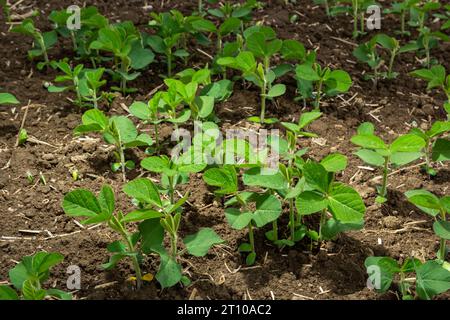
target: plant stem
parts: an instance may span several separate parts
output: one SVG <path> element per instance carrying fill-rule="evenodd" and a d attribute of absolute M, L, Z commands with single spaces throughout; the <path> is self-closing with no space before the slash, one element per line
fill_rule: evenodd
<path fill-rule="evenodd" d="M 203 7 L 202 0 L 198 0 L 198 9 L 199 13 L 202 13 L 203 9 Z"/>
<path fill-rule="evenodd" d="M 391 157 L 385 157 L 385 161 L 383 169 L 383 177 L 382 188 L 380 194 L 382 197 L 386 197 L 387 189 L 388 168 L 390 158 Z"/>
<path fill-rule="evenodd" d="M 328 0 L 325 0 L 325 8 L 327 16 L 330 16 L 330 13 Z"/>
<path fill-rule="evenodd" d="M 263 124 L 265 119 L 266 99 L 266 80 L 264 79 L 262 88 L 261 89 L 261 110 L 260 119 L 260 123 Z"/>
<path fill-rule="evenodd" d="M 169 195 L 171 204 L 174 204 L 174 187 L 173 185 L 174 181 L 174 177 L 172 176 L 168 176 L 169 184 Z"/>
<path fill-rule="evenodd" d="M 46 62 L 46 67 L 48 68 L 49 63 L 49 59 L 48 54 L 46 49 L 44 40 L 42 35 L 39 32 L 39 35 L 37 39 L 38 42 L 41 47 L 43 53 L 45 64 Z"/>
<path fill-rule="evenodd" d="M 177 244 L 178 238 L 176 232 L 175 234 L 171 234 L 170 239 L 171 237 L 171 252 L 172 256 L 176 262 L 177 258 Z"/>
<path fill-rule="evenodd" d="M 291 236 L 291 240 L 295 242 L 295 218 L 294 203 L 294 199 L 292 198 L 290 199 L 289 199 L 290 225 Z"/>
<path fill-rule="evenodd" d="M 126 182 L 125 162 L 124 150 L 122 145 L 120 144 L 118 148 L 119 150 L 121 166 L 122 176 L 123 182 Z"/>
<path fill-rule="evenodd" d="M 170 78 L 172 74 L 172 54 L 171 49 L 168 49 L 167 58 L 167 69 L 168 77 Z"/>
<path fill-rule="evenodd" d="M 356 38 L 358 35 L 358 15 L 359 17 L 358 10 L 358 1 L 353 0 L 352 3 L 353 9 L 354 27 L 353 37 Z"/>
<path fill-rule="evenodd" d="M 159 137 L 158 124 L 155 123 L 154 126 L 155 139 L 156 147 L 159 154 Z"/>
<path fill-rule="evenodd" d="M 446 239 L 442 238 L 440 240 L 440 255 L 439 259 L 440 259 L 443 261 L 445 261 L 446 257 Z M 446 221 L 446 214 L 444 210 L 441 210 L 440 215 L 441 213 L 441 219 L 444 221 Z"/>
<path fill-rule="evenodd" d="M 401 13 L 401 31 L 402 35 L 405 34 L 405 18 L 406 12 L 404 9 Z"/>
<path fill-rule="evenodd" d="M 326 220 L 326 216 L 327 210 L 325 209 L 324 208 L 321 212 L 320 220 L 319 233 L 319 241 L 322 241 L 322 235 L 323 225 L 324 225 Z"/>
<path fill-rule="evenodd" d="M 70 31 L 70 33 L 74 49 L 74 51 L 77 51 L 78 50 L 78 46 L 76 40 L 75 35 L 73 31 Z"/>
<path fill-rule="evenodd" d="M 390 62 L 389 65 L 388 74 L 388 78 L 391 78 L 392 76 L 392 71 L 394 62 L 396 57 L 397 52 L 394 48 L 394 50 L 391 54 Z"/>
<path fill-rule="evenodd" d="M 96 89 L 93 89 L 93 98 L 94 108 L 97 109 L 98 109 L 98 101 L 97 96 Z"/>
<path fill-rule="evenodd" d="M 321 94 L 323 83 L 323 79 L 322 77 L 319 81 L 318 89 L 316 95 L 315 106 L 315 110 L 319 110 L 320 108 L 320 104 Z"/>
<path fill-rule="evenodd" d="M 256 253 L 255 248 L 254 239 L 253 226 L 251 221 L 248 225 L 249 237 L 249 241 L 251 246 L 252 252 L 252 253 Z"/>
<path fill-rule="evenodd" d="M 360 18 L 361 19 L 360 22 L 360 28 L 361 34 L 364 34 L 365 32 L 365 25 L 364 12 L 363 12 L 359 15 L 361 15 Z"/>

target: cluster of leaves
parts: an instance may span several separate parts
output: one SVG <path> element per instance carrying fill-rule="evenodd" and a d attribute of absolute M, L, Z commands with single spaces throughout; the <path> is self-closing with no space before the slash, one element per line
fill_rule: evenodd
<path fill-rule="evenodd" d="M 374 133 L 374 125 L 366 121 L 358 127 L 356 135 L 351 138 L 351 142 L 360 147 L 355 153 L 361 160 L 370 165 L 383 168 L 383 176 L 382 185 L 378 188 L 378 193 L 377 202 L 382 203 L 387 200 L 387 185 L 390 166 L 400 167 L 419 159 L 422 155 L 422 151 L 426 144 L 422 137 L 412 133 L 399 136 L 390 144 L 386 143 Z"/>
<path fill-rule="evenodd" d="M 123 192 L 132 198 L 137 207 L 134 211 L 125 214 L 116 209 L 114 194 L 110 186 L 104 185 L 98 197 L 88 190 L 80 189 L 69 192 L 64 198 L 62 206 L 66 214 L 73 217 L 87 217 L 81 222 L 85 224 L 104 223 L 121 236 L 122 240 L 113 242 L 106 247 L 112 255 L 108 263 L 101 265 L 106 269 L 110 269 L 116 266 L 119 261 L 127 257 L 132 260 L 137 287 L 140 288 L 143 280 L 151 281 L 152 277 L 148 275 L 142 275 L 140 266 L 145 255 L 156 253 L 160 258 L 160 266 L 156 278 L 163 288 L 174 286 L 181 281 L 185 285 L 189 285 L 189 278 L 183 275 L 181 265 L 176 261 L 183 252 L 178 251 L 178 232 L 181 222 L 182 206 L 187 199 L 188 193 L 175 203 L 165 200 L 158 186 L 148 179 L 144 178 L 138 178 L 124 185 Z M 224 242 L 211 228 L 202 228 L 198 233 L 184 237 L 183 242 L 188 253 L 195 256 L 204 256 L 212 246 Z M 165 250 L 164 241 L 165 232 L 170 239 L 170 250 Z M 129 231 L 131 224 L 138 222 L 137 230 Z"/>
<path fill-rule="evenodd" d="M 50 269 L 61 262 L 65 258 L 59 253 L 55 253 L 39 252 L 31 256 L 23 257 L 21 261 L 12 269 L 9 272 L 9 278 L 14 288 L 14 289 L 7 285 L 0 285 L 0 300 L 42 300 L 49 298 L 68 300 L 72 300 L 72 295 L 61 290 L 57 289 L 44 289 L 43 284 L 49 279 L 50 273 Z"/>

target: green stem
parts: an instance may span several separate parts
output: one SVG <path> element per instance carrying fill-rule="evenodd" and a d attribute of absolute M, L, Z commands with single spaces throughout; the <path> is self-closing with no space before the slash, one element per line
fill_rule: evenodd
<path fill-rule="evenodd" d="M 320 108 L 320 104 L 321 94 L 323 83 L 323 79 L 322 77 L 319 81 L 318 89 L 316 95 L 315 106 L 315 110 L 319 110 Z"/>
<path fill-rule="evenodd" d="M 382 188 L 380 194 L 382 197 L 386 197 L 387 189 L 388 168 L 390 158 L 391 157 L 385 157 L 385 161 L 383 169 L 383 177 Z"/>
<path fill-rule="evenodd" d="M 261 110 L 260 119 L 260 123 L 263 124 L 265 119 L 266 99 L 266 89 L 267 91 L 266 84 L 266 80 L 264 79 L 262 88 L 261 89 Z"/>
<path fill-rule="evenodd" d="M 168 77 L 170 78 L 172 74 L 172 53 L 170 48 L 167 54 L 167 69 Z"/>
<path fill-rule="evenodd" d="M 406 12 L 403 10 L 401 14 L 401 31 L 402 35 L 406 33 L 405 30 L 405 16 Z"/>
<path fill-rule="evenodd" d="M 290 199 L 289 199 L 290 225 L 291 236 L 291 240 L 295 242 L 295 218 L 294 203 L 294 199 L 292 198 Z"/>
<path fill-rule="evenodd" d="M 389 64 L 388 74 L 388 78 L 391 78 L 392 76 L 392 71 L 394 62 L 396 57 L 397 52 L 398 51 L 394 50 L 391 55 L 391 56 Z"/>
<path fill-rule="evenodd" d="M 364 13 L 363 11 L 360 15 L 360 24 L 361 34 L 364 34 L 365 32 L 365 24 Z"/>
<path fill-rule="evenodd" d="M 326 217 L 327 209 L 323 209 L 321 212 L 320 220 L 319 233 L 319 241 L 322 241 L 322 237 L 323 225 L 324 225 L 326 221 Z"/>
<path fill-rule="evenodd" d="M 39 35 L 37 39 L 42 50 L 44 58 L 46 64 L 47 69 L 49 64 L 49 59 L 46 47 L 45 48 L 45 43 L 43 38 L 41 34 L 39 32 Z"/>
<path fill-rule="evenodd" d="M 177 259 L 177 243 L 178 239 L 177 234 L 171 234 L 171 252 L 172 256 L 176 262 Z"/>
<path fill-rule="evenodd" d="M 252 252 L 252 253 L 256 253 L 254 241 L 254 235 L 252 222 L 251 221 L 248 225 L 249 237 L 249 241 L 251 246 Z"/>
<path fill-rule="evenodd" d="M 442 238 L 440 240 L 440 246 L 439 253 L 440 251 L 440 256 L 439 258 L 443 260 L 441 261 L 445 261 L 446 257 L 446 239 Z M 441 216 L 441 218 L 444 222 L 446 219 L 446 214 L 444 210 L 441 210 L 440 214 Z"/>
<path fill-rule="evenodd" d="M 78 50 L 78 46 L 76 40 L 75 35 L 73 31 L 70 31 L 70 33 L 74 49 L 74 51 L 77 51 Z"/>
<path fill-rule="evenodd" d="M 174 204 L 174 188 L 173 184 L 174 182 L 174 178 L 173 176 L 169 176 L 168 178 L 169 182 L 169 191 L 170 203 L 173 204 Z"/>
<path fill-rule="evenodd" d="M 278 241 L 278 225 L 277 220 L 276 220 L 272 222 L 272 227 L 273 237 L 273 241 Z"/>
<path fill-rule="evenodd" d="M 330 12 L 328 0 L 325 0 L 325 8 L 327 16 L 330 16 Z"/>
<path fill-rule="evenodd" d="M 158 124 L 155 123 L 154 126 L 155 139 L 156 147 L 159 153 L 160 146 L 159 145 L 159 135 Z"/>
<path fill-rule="evenodd" d="M 121 144 L 118 148 L 119 150 L 121 166 L 122 176 L 123 182 L 126 182 L 126 174 L 125 161 L 124 150 L 122 145 Z"/>

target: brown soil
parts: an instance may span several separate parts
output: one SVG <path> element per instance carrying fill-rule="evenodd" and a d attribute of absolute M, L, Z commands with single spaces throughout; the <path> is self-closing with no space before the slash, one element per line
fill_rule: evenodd
<path fill-rule="evenodd" d="M 38 72 L 26 56 L 31 40 L 8 32 L 3 16 L 0 21 L 1 42 L 0 51 L 0 91 L 14 93 L 23 104 L 31 103 L 25 127 L 29 134 L 46 143 L 29 143 L 19 148 L 13 148 L 24 111 L 20 108 L 0 108 L 0 169 L 9 162 L 9 167 L 0 171 L 0 281 L 7 280 L 7 273 L 21 257 L 41 250 L 61 252 L 65 257 L 64 263 L 54 269 L 51 285 L 64 289 L 67 276 L 64 272 L 69 265 L 78 265 L 82 271 L 82 289 L 74 293 L 77 298 L 100 299 L 180 299 L 192 297 L 203 299 L 271 299 L 272 295 L 278 299 L 397 299 L 394 292 L 380 296 L 366 288 L 365 257 L 373 255 L 388 255 L 396 259 L 402 259 L 411 255 L 425 259 L 433 259 L 439 244 L 431 229 L 432 220 L 407 202 L 402 192 L 417 188 L 425 188 L 440 195 L 449 194 L 450 168 L 439 166 L 437 178 L 430 179 L 416 166 L 395 174 L 389 181 L 390 201 L 384 205 L 375 205 L 374 176 L 381 174 L 363 169 L 361 161 L 351 154 L 355 149 L 349 141 L 359 123 L 372 120 L 381 136 L 390 140 L 408 131 L 413 121 L 426 128 L 431 121 L 445 118 L 441 107 L 445 97 L 436 92 L 426 94 L 424 82 L 408 77 L 407 72 L 421 66 L 413 53 L 398 58 L 395 68 L 400 75 L 395 81 L 382 81 L 375 90 L 371 83 L 362 80 L 361 73 L 365 68 L 358 64 L 352 55 L 351 18 L 343 16 L 329 20 L 321 7 L 315 6 L 308 0 L 298 0 L 296 5 L 287 6 L 281 1 L 269 1 L 265 9 L 257 13 L 256 18 L 275 28 L 281 38 L 299 39 L 310 49 L 318 48 L 319 61 L 349 71 L 355 83 L 347 95 L 326 101 L 323 106 L 324 116 L 311 126 L 311 131 L 320 135 L 323 140 L 304 140 L 301 145 L 311 147 L 310 156 L 318 159 L 331 152 L 338 151 L 349 156 L 349 166 L 339 179 L 355 186 L 362 195 L 367 205 L 366 224 L 363 230 L 342 235 L 336 241 L 327 243 L 317 252 L 311 253 L 305 244 L 281 251 L 264 239 L 265 228 L 256 232 L 258 257 L 256 266 L 248 268 L 235 248 L 246 239 L 246 232 L 233 230 L 226 224 L 222 204 L 217 204 L 199 176 L 193 176 L 189 185 L 182 188 L 191 190 L 190 205 L 186 206 L 182 226 L 182 236 L 196 231 L 201 227 L 213 227 L 226 241 L 226 245 L 217 247 L 204 258 L 183 259 L 183 266 L 194 282 L 187 288 L 176 287 L 163 290 L 153 281 L 137 293 L 124 282 L 133 272 L 126 260 L 116 270 L 104 272 L 99 265 L 109 259 L 105 247 L 116 237 L 106 228 L 82 229 L 62 212 L 61 203 L 62 196 L 72 189 L 82 187 L 97 192 L 104 183 L 112 184 L 122 210 L 129 207 L 129 200 L 120 192 L 122 185 L 121 176 L 110 172 L 111 151 L 97 138 L 82 140 L 73 138 L 72 130 L 80 121 L 82 112 L 73 107 L 64 94 L 48 94 L 43 84 L 54 79 L 55 71 Z M 233 96 L 216 108 L 225 125 L 246 125 L 246 115 L 258 113 L 258 96 L 254 89 L 244 90 L 236 84 Z M 149 17 L 135 1 L 116 0 L 112 1 L 88 1 L 112 20 L 130 20 L 144 28 Z M 156 75 L 165 67 L 156 63 L 134 84 L 140 91 L 131 97 L 117 99 L 110 110 L 111 114 L 125 114 L 119 103 L 128 105 L 135 99 L 142 99 L 162 80 Z M 269 113 L 285 121 L 296 119 L 302 108 L 293 101 L 295 84 L 291 82 L 287 94 L 278 100 L 278 106 L 269 105 Z M 50 27 L 45 18 L 49 12 L 81 1 L 25 1 L 20 15 L 36 7 L 42 12 L 38 25 L 44 30 Z M 186 13 L 194 10 L 197 1 L 166 1 L 163 8 L 160 1 L 147 1 L 158 11 L 178 9 Z M 450 70 L 449 44 L 443 44 L 431 54 Z M 396 18 L 388 17 L 383 22 L 383 32 L 390 33 L 399 26 Z M 59 45 L 49 53 L 55 59 L 70 55 L 70 50 Z M 156 273 L 158 262 L 150 256 L 143 268 L 147 272 Z M 81 180 L 73 182 L 69 173 L 74 167 L 81 173 Z M 205 62 L 206 57 L 197 52 L 192 58 L 193 65 Z M 300 16 L 297 24 L 290 23 L 288 15 L 296 10 Z M 35 183 L 30 184 L 25 176 L 28 170 L 35 176 Z M 37 182 L 40 171 L 46 177 L 47 186 Z M 19 230 L 37 230 L 42 232 L 36 235 L 24 233 Z M 142 173 L 139 168 L 127 176 L 131 179 Z M 143 151 L 136 151 L 133 157 L 143 159 Z M 449 299 L 445 294 L 439 298 Z M 110 284 L 102 288 L 95 286 Z"/>

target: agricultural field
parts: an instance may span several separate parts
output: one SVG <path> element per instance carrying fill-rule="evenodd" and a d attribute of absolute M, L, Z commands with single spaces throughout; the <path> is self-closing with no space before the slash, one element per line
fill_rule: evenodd
<path fill-rule="evenodd" d="M 163 299 L 226 300 L 448 300 L 450 296 L 450 165 L 450 6 L 447 1 L 334 0 L 160 1 L 65 1 L 0 0 L 0 296 L 0 300 Z"/>

